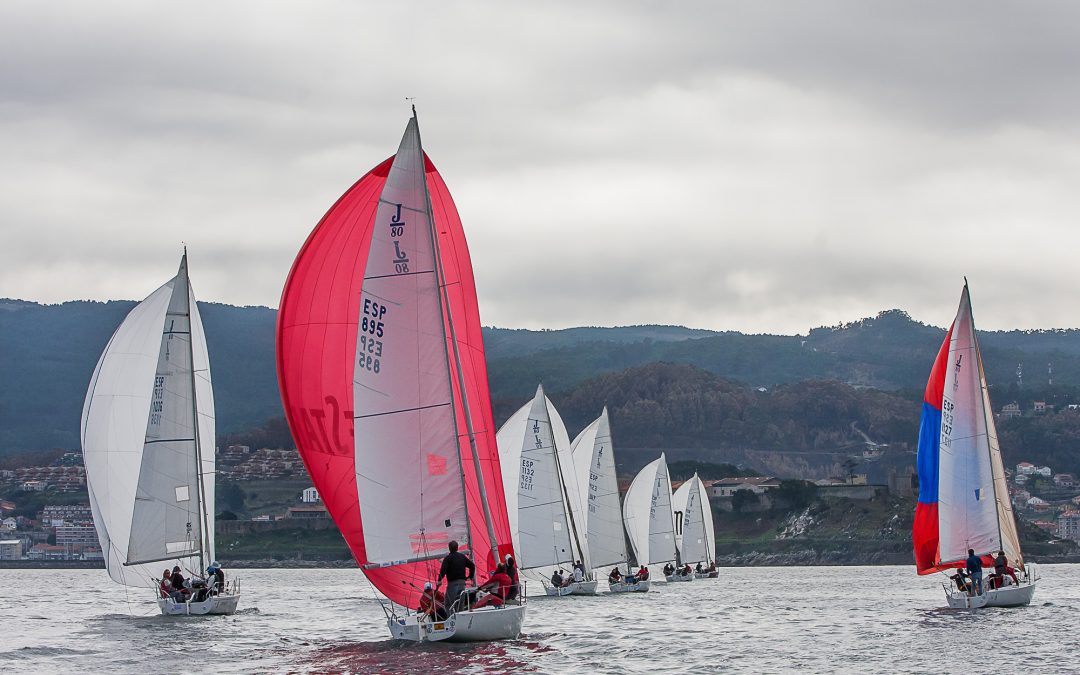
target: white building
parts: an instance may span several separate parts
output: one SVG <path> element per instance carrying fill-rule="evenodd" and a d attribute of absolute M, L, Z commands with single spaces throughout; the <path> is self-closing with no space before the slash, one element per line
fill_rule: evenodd
<path fill-rule="evenodd" d="M 0 560 L 14 560 L 21 559 L 23 554 L 22 541 L 17 539 L 10 540 L 0 540 Z"/>
<path fill-rule="evenodd" d="M 1035 472 L 1036 466 L 1028 462 L 1020 462 L 1016 467 L 1016 471 L 1018 475 L 1029 475 Z"/>
<path fill-rule="evenodd" d="M 732 497 L 737 490 L 749 490 L 757 494 L 764 494 L 768 489 L 777 488 L 780 484 L 780 480 L 773 477 L 732 477 L 713 481 L 707 487 L 708 494 L 713 497 Z"/>
<path fill-rule="evenodd" d="M 1080 541 L 1080 512 L 1066 512 L 1060 516 L 1057 521 L 1057 532 L 1059 537 L 1076 541 Z"/>
<path fill-rule="evenodd" d="M 310 487 L 302 491 L 301 501 L 308 504 L 320 502 L 320 497 L 315 487 Z"/>
<path fill-rule="evenodd" d="M 1047 466 L 1039 467 L 1035 470 L 1035 473 L 1041 476 L 1049 478 L 1054 474 L 1051 468 Z"/>

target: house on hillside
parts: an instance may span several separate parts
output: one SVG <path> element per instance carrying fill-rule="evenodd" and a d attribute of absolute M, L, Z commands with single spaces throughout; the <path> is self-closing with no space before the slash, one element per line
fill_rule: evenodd
<path fill-rule="evenodd" d="M 1044 477 L 1049 478 L 1053 475 L 1052 469 L 1048 466 L 1043 466 L 1037 468 L 1034 473 L 1037 475 Z"/>
<path fill-rule="evenodd" d="M 1070 473 L 1060 473 L 1054 475 L 1053 478 L 1054 482 L 1057 487 L 1066 488 L 1076 487 L 1077 483 L 1075 477 Z"/>
<path fill-rule="evenodd" d="M 0 541 L 0 560 L 17 560 L 22 558 L 23 552 L 23 542 L 18 539 L 6 539 Z"/>
<path fill-rule="evenodd" d="M 999 416 L 1002 419 L 1008 419 L 1022 416 L 1022 412 L 1018 403 L 1015 402 L 1004 405 L 1001 409 Z"/>
<path fill-rule="evenodd" d="M 285 515 L 285 519 L 311 520 L 318 519 L 325 519 L 329 518 L 326 508 L 321 505 L 310 505 L 289 507 Z"/>
<path fill-rule="evenodd" d="M 1031 463 L 1024 461 L 1026 462 L 1020 462 L 1016 467 L 1016 471 L 1017 475 L 1029 475 L 1034 473 L 1036 469 L 1035 465 Z"/>
<path fill-rule="evenodd" d="M 1046 413 L 1047 409 L 1046 401 L 1033 401 L 1033 414 L 1040 415 Z"/>
<path fill-rule="evenodd" d="M 308 504 L 312 504 L 320 502 L 320 497 L 316 488 L 310 487 L 303 490 L 301 497 L 301 502 Z"/>
<path fill-rule="evenodd" d="M 772 477 L 753 476 L 755 477 L 739 477 L 723 478 L 712 482 L 711 486 L 706 487 L 710 497 L 731 497 L 739 490 L 750 490 L 756 494 L 764 494 L 767 490 L 780 487 L 780 479 Z"/>

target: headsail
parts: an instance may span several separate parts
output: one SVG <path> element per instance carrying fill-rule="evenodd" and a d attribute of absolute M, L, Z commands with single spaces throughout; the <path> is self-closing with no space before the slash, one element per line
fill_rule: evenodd
<path fill-rule="evenodd" d="M 456 481 L 458 495 L 464 490 L 471 551 L 481 570 L 512 550 L 489 398 L 484 350 L 472 270 L 461 222 L 443 180 L 422 150 L 414 118 L 407 129 L 398 154 L 412 153 L 413 174 L 422 165 L 427 198 L 423 214 L 404 210 L 408 200 L 388 184 L 397 156 L 380 164 L 349 189 L 320 221 L 298 255 L 282 294 L 277 327 L 278 377 L 287 419 L 310 476 L 360 565 L 392 563 L 401 552 L 405 560 L 445 552 L 445 538 L 460 535 L 462 523 L 459 500 L 450 494 L 449 484 Z M 393 256 L 379 259 L 396 277 L 434 268 L 417 257 L 437 253 L 441 262 L 440 302 L 432 302 L 427 280 L 415 279 L 410 307 L 426 315 L 407 322 L 392 344 L 383 340 L 380 373 L 385 359 L 402 375 L 403 363 L 392 360 L 389 349 L 413 351 L 415 373 L 407 378 L 417 387 L 407 403 L 384 411 L 439 404 L 451 391 L 453 416 L 412 414 L 413 434 L 405 436 L 400 425 L 393 438 L 405 444 L 399 464 L 376 458 L 390 456 L 369 445 L 387 440 L 353 421 L 372 414 L 368 398 L 354 398 L 355 389 L 374 382 L 374 353 L 370 353 L 363 320 L 375 319 L 375 340 L 380 319 L 384 336 L 388 336 L 386 318 L 365 314 L 364 301 L 384 300 L 390 313 L 403 301 L 401 280 L 388 291 L 367 268 L 379 245 Z M 366 510 L 380 489 L 367 479 L 368 489 L 357 485 L 357 476 L 400 478 L 405 471 L 412 471 L 396 499 L 424 490 L 424 507 L 407 508 L 406 542 L 373 521 L 380 517 Z M 438 561 L 409 563 L 364 570 L 375 586 L 391 600 L 411 606 L 420 592 L 413 586 L 437 575 Z M 433 218 L 433 247 L 422 241 L 398 239 L 377 243 L 374 236 L 392 237 L 397 202 L 415 223 Z M 475 469 L 483 476 L 499 552 L 493 552 Z M 447 421 L 452 422 L 455 450 L 444 453 Z M 467 429 L 472 428 L 480 467 L 475 467 Z M 408 258 L 409 270 L 398 271 L 399 253 Z M 469 416 L 467 420 L 460 382 L 468 398 Z M 440 321 L 432 326 L 429 313 L 441 312 Z M 363 350 L 365 374 L 357 374 Z"/>
<path fill-rule="evenodd" d="M 712 531 L 711 509 L 703 483 L 696 473 L 684 483 L 673 494 L 673 506 L 675 513 L 676 541 L 682 563 L 712 562 L 715 554 Z"/>
<path fill-rule="evenodd" d="M 918 453 L 920 492 L 913 528 L 913 541 L 918 572 L 923 574 L 964 565 L 970 547 L 989 564 L 996 551 L 1003 550 L 1014 565 L 1023 566 L 1023 561 L 1009 497 L 971 309 L 969 292 L 965 283 L 956 317 L 935 360 L 924 398 Z"/>
<path fill-rule="evenodd" d="M 626 495 L 623 507 L 624 521 L 637 564 L 651 564 L 675 560 L 676 554 L 670 484 L 665 457 L 663 453 L 658 459 L 645 466 L 634 479 Z"/>
<path fill-rule="evenodd" d="M 606 406 L 601 415 L 583 430 L 573 441 L 572 449 L 578 480 L 587 490 L 586 502 L 588 506 L 586 518 L 588 550 L 593 568 L 624 564 L 628 559 L 625 542 L 622 508 L 620 501 L 614 457 L 614 450 Z"/>
<path fill-rule="evenodd" d="M 114 581 L 143 587 L 160 576 L 161 562 L 174 562 L 191 571 L 201 571 L 201 561 L 213 557 L 213 479 L 214 465 L 214 408 L 205 336 L 188 278 L 185 254 L 177 275 L 132 310 L 107 344 L 92 377 L 83 410 L 82 441 L 91 505 L 107 569 Z M 209 452 L 200 452 L 200 444 L 209 445 Z"/>

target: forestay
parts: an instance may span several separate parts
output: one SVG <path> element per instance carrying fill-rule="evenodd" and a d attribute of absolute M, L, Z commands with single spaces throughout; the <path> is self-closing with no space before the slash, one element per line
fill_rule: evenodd
<path fill-rule="evenodd" d="M 574 440 L 571 447 L 576 468 L 575 473 L 580 483 L 587 487 L 586 536 L 588 550 L 592 566 L 597 568 L 627 563 L 627 558 L 622 511 L 619 494 L 614 457 L 614 450 L 606 406 L 601 415 L 583 430 Z"/>

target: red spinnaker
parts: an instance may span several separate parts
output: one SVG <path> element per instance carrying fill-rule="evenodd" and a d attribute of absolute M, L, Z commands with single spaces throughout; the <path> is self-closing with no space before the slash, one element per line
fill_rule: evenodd
<path fill-rule="evenodd" d="M 296 445 L 317 490 L 359 564 L 367 564 L 355 474 L 353 420 L 353 370 L 362 283 L 378 200 L 394 157 L 389 158 L 356 182 L 323 217 L 299 252 L 283 290 L 277 322 L 277 369 L 284 409 Z M 501 558 L 513 552 L 500 471 L 473 272 L 461 221 L 442 177 L 425 154 L 425 172 L 443 265 L 450 308 L 444 315 L 453 319 L 473 428 Z M 494 563 L 469 442 L 449 327 L 446 332 L 456 411 L 474 558 L 481 576 L 485 576 Z M 364 571 L 375 587 L 394 602 L 414 607 L 424 580 L 436 580 L 439 560 Z"/>

